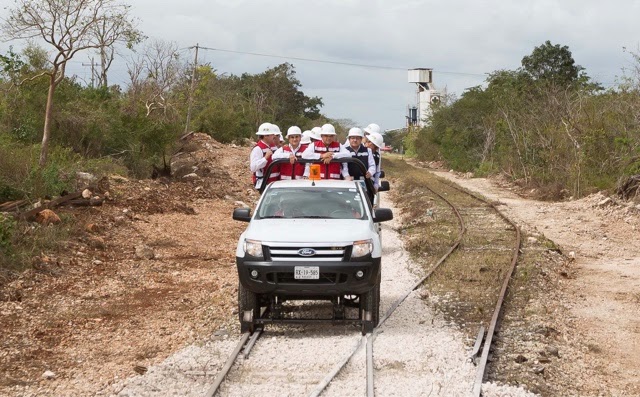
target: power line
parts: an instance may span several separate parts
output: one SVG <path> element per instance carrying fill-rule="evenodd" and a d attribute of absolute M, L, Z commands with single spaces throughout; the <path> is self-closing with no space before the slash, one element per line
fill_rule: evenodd
<path fill-rule="evenodd" d="M 288 56 L 241 51 L 207 47 L 200 46 L 199 48 L 205 50 L 240 54 L 247 55 L 266 57 L 286 59 L 310 62 L 330 64 L 378 69 L 389 70 L 401 70 L 405 71 L 412 68 L 406 68 L 365 64 L 345 62 L 325 60 L 311 58 L 307 58 Z M 439 73 L 458 75 L 477 76 L 486 77 L 486 74 L 457 72 L 444 71 L 433 69 Z"/>

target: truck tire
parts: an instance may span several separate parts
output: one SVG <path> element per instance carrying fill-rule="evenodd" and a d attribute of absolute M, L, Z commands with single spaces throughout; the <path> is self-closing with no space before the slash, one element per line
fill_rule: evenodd
<path fill-rule="evenodd" d="M 362 327 L 362 334 L 364 335 L 372 332 L 374 328 L 378 325 L 379 319 L 380 291 L 380 281 L 378 281 L 374 287 L 368 292 L 361 296 Z M 368 313 L 370 313 L 370 318 L 369 318 Z"/>
<path fill-rule="evenodd" d="M 252 332 L 255 330 L 255 319 L 259 318 L 260 310 L 258 297 L 256 293 L 246 290 L 239 281 L 238 290 L 238 311 L 241 329 L 241 333 Z"/>

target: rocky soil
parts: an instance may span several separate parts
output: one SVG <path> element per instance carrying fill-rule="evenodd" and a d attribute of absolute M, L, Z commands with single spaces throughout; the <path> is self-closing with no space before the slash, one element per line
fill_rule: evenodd
<path fill-rule="evenodd" d="M 173 160 L 173 177 L 154 180 L 135 181 L 115 176 L 109 180 L 109 198 L 102 207 L 62 208 L 55 211 L 72 217 L 81 232 L 59 253 L 42 253 L 33 269 L 0 286 L 0 395 L 110 395 L 116 386 L 128 384 L 181 349 L 195 349 L 217 340 L 236 336 L 237 328 L 236 299 L 237 287 L 233 248 L 244 225 L 230 219 L 233 207 L 253 203 L 258 198 L 251 186 L 248 171 L 248 148 L 223 145 L 202 134 L 193 134 Z M 503 204 L 502 209 L 532 235 L 546 236 L 557 244 L 569 261 L 559 294 L 549 296 L 549 305 L 563 305 L 570 317 L 554 319 L 556 326 L 576 341 L 573 359 L 564 361 L 568 372 L 576 375 L 576 382 L 591 385 L 588 395 L 639 395 L 640 334 L 640 209 L 637 204 L 597 195 L 578 200 L 556 203 L 540 202 L 523 198 L 506 185 L 489 180 L 442 172 L 438 174 Z"/>
<path fill-rule="evenodd" d="M 530 238 L 545 237 L 551 240 L 561 251 L 566 259 L 565 263 L 557 266 L 556 289 L 544 293 L 544 300 L 533 302 L 530 312 L 547 312 L 545 318 L 534 332 L 556 339 L 565 347 L 565 351 L 543 351 L 520 359 L 529 360 L 531 365 L 544 369 L 544 363 L 559 357 L 555 375 L 540 373 L 542 382 L 549 377 L 558 379 L 560 390 L 573 390 L 572 394 L 630 396 L 640 395 L 640 334 L 640 222 L 640 202 L 631 200 L 627 201 L 600 193 L 580 199 L 561 202 L 544 202 L 523 198 L 536 192 L 520 190 L 505 182 L 440 171 L 436 174 L 501 204 L 499 208 L 519 224 Z M 530 333 L 520 335 L 523 344 L 532 339 Z M 524 326 L 527 318 L 509 319 Z"/>
<path fill-rule="evenodd" d="M 173 158 L 174 175 L 169 178 L 137 181 L 115 176 L 109 179 L 109 199 L 102 207 L 58 208 L 57 213 L 72 217 L 79 230 L 77 238 L 68 242 L 62 252 L 39 256 L 34 267 L 8 283 L 0 286 L 0 395 L 94 395 L 119 379 L 145 372 L 146 367 L 194 341 L 209 337 L 214 330 L 234 320 L 237 282 L 233 249 L 243 226 L 231 219 L 232 209 L 243 202 L 250 203 L 258 197 L 251 187 L 248 172 L 248 148 L 222 145 L 203 134 L 194 134 Z"/>

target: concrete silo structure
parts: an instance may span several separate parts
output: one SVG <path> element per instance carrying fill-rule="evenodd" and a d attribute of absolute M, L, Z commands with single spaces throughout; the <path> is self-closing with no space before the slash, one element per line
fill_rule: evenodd
<path fill-rule="evenodd" d="M 416 105 L 409 106 L 407 120 L 408 126 L 414 126 L 423 127 L 427 124 L 426 119 L 431 114 L 431 106 L 441 100 L 442 93 L 434 88 L 432 77 L 432 69 L 425 68 L 408 69 L 408 82 L 416 84 L 417 89 L 416 94 Z"/>

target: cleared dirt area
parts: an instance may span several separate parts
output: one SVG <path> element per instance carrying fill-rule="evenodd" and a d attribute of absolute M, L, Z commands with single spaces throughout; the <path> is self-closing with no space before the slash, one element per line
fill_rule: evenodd
<path fill-rule="evenodd" d="M 526 199 L 520 195 L 534 192 L 518 192 L 510 185 L 482 178 L 468 178 L 449 172 L 435 172 L 440 176 L 502 204 L 501 209 L 521 226 L 528 237 L 525 247 L 525 262 L 534 265 L 526 276 L 535 283 L 523 282 L 521 273 L 519 290 L 528 292 L 512 298 L 512 306 L 508 308 L 503 327 L 505 331 L 498 341 L 497 349 L 505 349 L 513 354 L 528 341 L 539 350 L 536 355 L 514 356 L 514 363 L 498 363 L 497 367 L 507 369 L 506 379 L 519 380 L 511 373 L 521 374 L 517 367 L 529 366 L 540 375 L 537 383 L 541 391 L 550 390 L 558 394 L 635 396 L 640 394 L 640 380 L 637 375 L 640 371 L 640 269 L 640 204 L 632 201 L 627 202 L 597 194 L 578 200 L 552 203 Z M 531 261 L 530 257 L 536 255 L 535 250 L 527 250 L 536 239 L 536 245 L 542 238 L 548 239 L 565 257 L 564 263 L 550 264 L 550 271 L 541 271 L 544 261 L 539 257 Z M 557 360 L 558 366 L 551 371 L 545 371 L 548 363 Z M 517 332 L 518 328 L 526 329 L 532 327 L 533 334 Z M 547 341 L 540 344 L 535 335 L 542 335 Z M 558 349 L 558 344 L 567 348 L 564 352 Z"/>
<path fill-rule="evenodd" d="M 59 253 L 42 253 L 34 268 L 0 285 L 0 395 L 84 395 L 107 394 L 111 386 L 124 378 L 135 376 L 191 342 L 203 340 L 222 329 L 237 330 L 236 298 L 237 290 L 234 250 L 238 236 L 245 225 L 231 219 L 232 208 L 246 204 L 252 207 L 258 195 L 249 187 L 248 148 L 223 145 L 198 134 L 174 160 L 181 172 L 171 179 L 134 181 L 114 177 L 110 181 L 111 199 L 100 208 L 62 209 L 82 231 Z M 514 331 L 498 338 L 492 377 L 503 382 L 527 385 L 541 394 L 640 395 L 638 359 L 640 285 L 639 209 L 619 202 L 599 206 L 605 197 L 598 196 L 562 203 L 545 203 L 521 198 L 507 187 L 485 179 L 464 179 L 447 172 L 440 174 L 503 204 L 507 215 L 522 225 L 528 237 L 524 250 L 531 273 L 520 275 L 518 290 L 528 292 L 511 298 L 502 329 Z M 401 186 L 401 176 L 388 173 L 393 186 Z M 424 299 L 439 298 L 441 311 L 446 304 L 440 292 Z"/>

